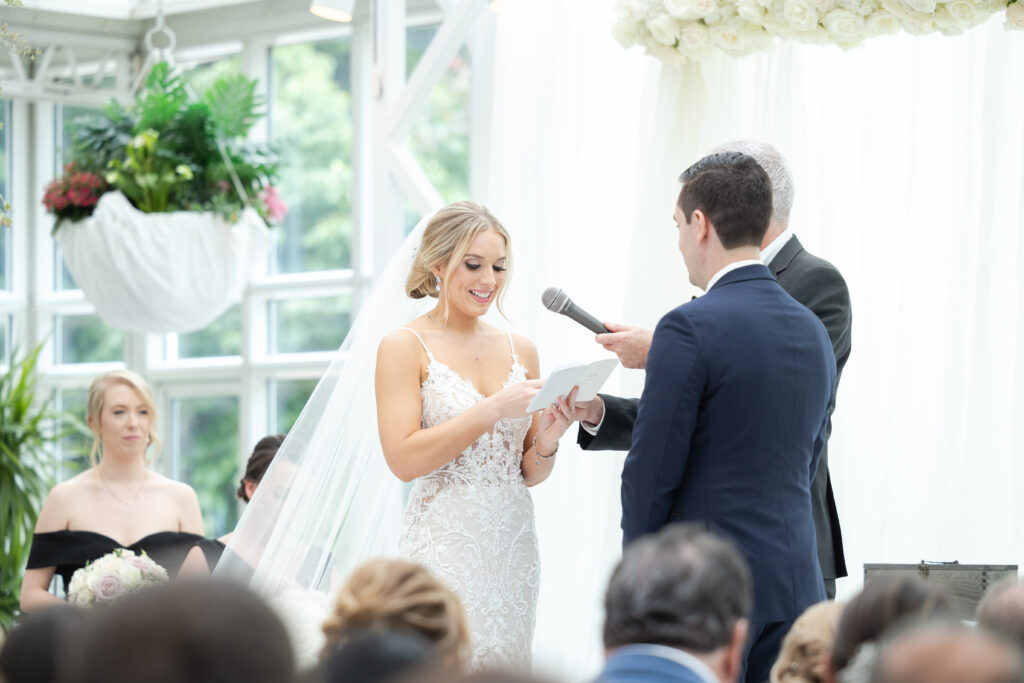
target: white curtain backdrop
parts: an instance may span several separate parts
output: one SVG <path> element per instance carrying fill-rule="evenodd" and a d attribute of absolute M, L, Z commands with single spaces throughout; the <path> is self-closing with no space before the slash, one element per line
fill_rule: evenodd
<path fill-rule="evenodd" d="M 1024 541 L 1014 494 L 1021 484 L 1024 401 L 1024 313 L 1019 294 L 1024 277 L 1024 90 L 1017 67 L 1024 63 L 1024 35 L 1003 31 L 1001 16 L 961 37 L 884 37 L 856 50 L 786 44 L 771 53 L 675 69 L 618 46 L 611 38 L 609 0 L 513 0 L 499 5 L 491 172 L 485 201 L 513 232 L 515 262 L 508 309 L 515 325 L 538 343 L 544 372 L 563 362 L 603 357 L 589 332 L 542 309 L 539 295 L 548 285 L 561 287 L 597 317 L 649 326 L 690 295 L 671 217 L 679 173 L 715 143 L 746 136 L 772 142 L 788 156 L 798 187 L 791 225 L 809 250 L 835 263 L 849 283 L 854 310 L 853 351 L 842 380 L 829 453 L 852 578 L 839 582 L 840 598 L 859 590 L 863 563 L 958 559 L 961 563 L 1023 563 Z M 583 680 L 600 666 L 601 597 L 608 572 L 618 556 L 618 478 L 622 455 L 576 450 L 573 433 L 564 438 L 554 476 L 535 490 L 543 569 L 535 658 L 541 668 L 571 680 Z M 643 373 L 621 370 L 605 389 L 638 396 Z"/>

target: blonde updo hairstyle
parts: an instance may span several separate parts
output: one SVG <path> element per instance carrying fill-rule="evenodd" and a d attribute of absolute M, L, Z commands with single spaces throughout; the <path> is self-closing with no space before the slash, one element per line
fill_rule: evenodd
<path fill-rule="evenodd" d="M 326 639 L 320 658 L 327 656 L 349 636 L 366 629 L 417 633 L 433 644 L 438 654 L 451 664 L 461 666 L 467 662 L 469 647 L 469 633 L 463 608 L 456 594 L 444 585 L 421 565 L 403 560 L 383 558 L 369 560 L 356 569 L 339 591 L 333 611 L 322 626 Z"/>
<path fill-rule="evenodd" d="M 462 201 L 445 206 L 436 213 L 426 227 L 406 283 L 406 293 L 410 298 L 438 297 L 433 271 L 435 267 L 443 267 L 442 287 L 447 301 L 449 276 L 459 264 L 478 235 L 489 230 L 495 231 L 503 238 L 506 249 L 506 286 L 511 272 L 511 250 L 510 237 L 506 229 L 486 207 L 469 201 Z M 505 287 L 503 286 L 497 295 L 497 309 L 505 316 L 502 306 Z"/>
<path fill-rule="evenodd" d="M 152 444 L 158 453 L 162 446 L 155 427 L 157 415 L 154 396 L 148 382 L 140 375 L 130 370 L 114 370 L 103 374 L 95 379 L 90 386 L 88 394 L 87 407 L 87 420 L 94 419 L 98 425 L 104 404 L 105 391 L 114 384 L 122 384 L 137 391 L 150 412 L 150 423 L 149 444 Z M 99 434 L 96 432 L 89 457 L 92 466 L 97 466 L 102 455 L 102 450 Z"/>
<path fill-rule="evenodd" d="M 831 655 L 839 620 L 846 604 L 832 601 L 823 601 L 808 608 L 794 623 L 782 642 L 780 653 L 770 672 L 770 683 L 825 683 L 830 680 Z"/>

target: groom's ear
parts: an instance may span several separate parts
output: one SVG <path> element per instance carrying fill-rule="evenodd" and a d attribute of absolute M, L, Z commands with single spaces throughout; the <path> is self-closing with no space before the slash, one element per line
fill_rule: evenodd
<path fill-rule="evenodd" d="M 698 244 L 703 243 L 708 239 L 712 225 L 707 216 L 699 209 L 695 209 L 692 214 L 690 223 L 693 224 L 695 233 L 694 232 L 695 239 Z"/>

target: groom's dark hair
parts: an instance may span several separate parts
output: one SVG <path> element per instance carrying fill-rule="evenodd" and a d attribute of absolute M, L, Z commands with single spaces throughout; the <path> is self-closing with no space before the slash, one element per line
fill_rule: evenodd
<path fill-rule="evenodd" d="M 771 180 L 762 167 L 750 156 L 737 152 L 724 152 L 703 157 L 682 173 L 679 179 L 683 184 L 677 201 L 688 225 L 694 211 L 700 209 L 711 222 L 723 246 L 728 249 L 746 246 L 760 246 L 769 226 L 773 208 Z"/>
<path fill-rule="evenodd" d="M 737 620 L 749 617 L 752 606 L 752 585 L 749 569 L 745 560 L 731 544 L 693 524 L 673 524 L 656 533 L 641 538 L 626 547 L 622 560 L 611 576 L 605 598 L 604 644 L 607 649 L 637 643 L 665 645 L 699 653 L 711 652 L 729 643 Z"/>

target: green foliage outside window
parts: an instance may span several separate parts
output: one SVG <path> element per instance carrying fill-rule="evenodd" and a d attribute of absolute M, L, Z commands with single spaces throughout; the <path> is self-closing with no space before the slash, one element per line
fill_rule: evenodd
<path fill-rule="evenodd" d="M 233 529 L 238 520 L 239 508 L 234 496 L 240 477 L 238 422 L 239 405 L 236 397 L 185 398 L 175 402 L 178 419 L 174 427 L 178 430 L 180 449 L 178 454 L 181 480 L 190 484 L 196 491 L 203 514 L 206 536 L 217 537 Z"/>

